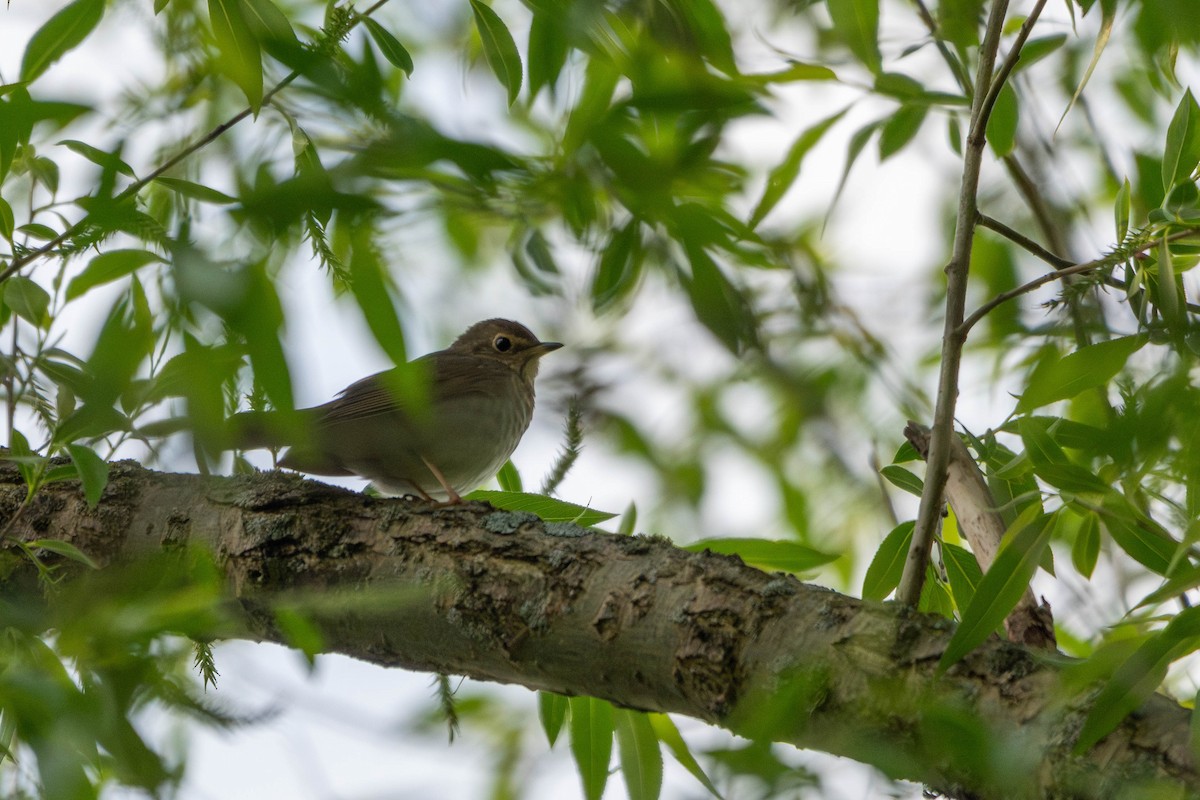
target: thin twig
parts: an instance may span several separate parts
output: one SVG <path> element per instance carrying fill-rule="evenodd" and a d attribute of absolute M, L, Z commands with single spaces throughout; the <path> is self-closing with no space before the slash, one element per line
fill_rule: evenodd
<path fill-rule="evenodd" d="M 1019 60 L 1021 51 L 1045 5 L 1047 0 L 1037 0 L 1036 4 L 1021 26 L 1010 50 L 1008 55 L 995 75 L 985 97 L 979 121 L 986 127 L 988 119 L 1002 89 Z"/>
<path fill-rule="evenodd" d="M 1007 0 L 994 0 L 980 48 L 969 135 L 964 145 L 964 159 L 953 250 L 947 269 L 946 306 L 937 398 L 925 482 L 914 532 L 896 597 L 902 603 L 914 607 L 918 605 L 941 510 L 949 460 L 963 343 L 959 329 L 965 314 L 968 275 L 977 215 L 977 196 L 986 138 L 987 113 L 990 108 L 984 102 L 993 83 L 993 72 L 1008 4 Z"/>
<path fill-rule="evenodd" d="M 1083 263 L 1057 268 L 1053 271 L 1042 275 L 1022 285 L 1002 293 L 985 303 L 963 321 L 957 330 L 964 340 L 973 326 L 996 307 L 1010 300 L 1028 293 L 1046 284 L 1074 275 L 1083 274 L 1102 267 L 1111 266 L 1115 263 L 1111 255 Z M 1200 231 L 1200 226 L 1176 232 L 1160 239 L 1157 239 L 1131 254 L 1141 253 L 1164 242 L 1169 242 L 1197 235 Z M 1200 310 L 1200 306 L 1189 305 L 1189 310 Z M 1122 283 L 1120 288 L 1127 288 L 1127 284 Z"/>
<path fill-rule="evenodd" d="M 977 217 L 978 224 L 995 232 L 1006 238 L 1057 269 L 1064 269 L 1074 266 L 1075 262 L 1057 255 L 1033 240 L 1000 221 L 981 213 Z"/>

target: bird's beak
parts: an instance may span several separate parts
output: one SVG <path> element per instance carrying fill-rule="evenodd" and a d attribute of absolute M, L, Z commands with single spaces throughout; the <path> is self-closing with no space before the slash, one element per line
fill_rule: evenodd
<path fill-rule="evenodd" d="M 540 342 L 531 349 L 540 357 L 552 351 L 562 348 L 564 345 L 558 342 Z"/>

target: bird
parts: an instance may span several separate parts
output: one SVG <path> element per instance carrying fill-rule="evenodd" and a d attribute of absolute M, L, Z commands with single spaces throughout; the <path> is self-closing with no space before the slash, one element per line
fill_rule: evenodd
<path fill-rule="evenodd" d="M 543 342 L 519 322 L 496 318 L 474 323 L 447 348 L 354 382 L 328 403 L 292 412 L 268 411 L 243 412 L 230 418 L 232 439 L 240 449 L 289 447 L 277 464 L 300 472 L 328 476 L 354 475 L 369 479 L 380 493 L 412 496 L 449 505 L 462 502 L 462 496 L 496 475 L 512 454 L 531 421 L 534 405 L 534 383 L 541 357 L 563 346 L 560 342 Z"/>

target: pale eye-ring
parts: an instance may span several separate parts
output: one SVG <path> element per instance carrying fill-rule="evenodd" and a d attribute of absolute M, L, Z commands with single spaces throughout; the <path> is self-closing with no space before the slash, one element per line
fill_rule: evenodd
<path fill-rule="evenodd" d="M 512 348 L 512 341 L 507 336 L 501 335 L 497 335 L 493 340 L 493 346 L 495 350 L 502 353 L 510 351 Z"/>

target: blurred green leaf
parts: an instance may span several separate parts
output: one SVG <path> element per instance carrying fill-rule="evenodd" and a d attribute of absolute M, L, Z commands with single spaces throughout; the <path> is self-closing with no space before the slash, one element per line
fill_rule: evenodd
<path fill-rule="evenodd" d="M 643 258 L 640 220 L 632 219 L 612 233 L 597 263 L 590 290 L 593 307 L 597 312 L 605 311 L 634 291 L 641 277 Z"/>
<path fill-rule="evenodd" d="M 748 565 L 767 571 L 783 571 L 795 573 L 807 572 L 837 559 L 840 555 L 826 553 L 796 542 L 748 538 L 709 538 L 686 544 L 683 549 L 695 552 L 709 551 L 727 555 L 737 555 Z"/>
<path fill-rule="evenodd" d="M 601 800 L 609 774 L 614 731 L 614 710 L 612 705 L 606 701 L 588 697 L 573 697 L 569 699 L 570 717 L 570 746 L 580 774 L 586 800 Z"/>
<path fill-rule="evenodd" d="M 369 33 L 384 56 L 389 62 L 410 76 L 414 69 L 414 64 L 411 56 L 397 38 L 372 17 L 364 17 L 363 21 Z"/>
<path fill-rule="evenodd" d="M 26 47 L 20 69 L 20 81 L 32 82 L 61 57 L 84 41 L 100 22 L 105 8 L 105 0 L 76 0 L 60 10 L 32 35 Z"/>
<path fill-rule="evenodd" d="M 548 87 L 552 92 L 566 61 L 570 47 L 567 26 L 567 15 L 554 3 L 534 10 L 529 34 L 527 63 L 528 64 L 530 97 L 535 97 L 542 87 Z"/>
<path fill-rule="evenodd" d="M 243 0 L 208 0 L 209 15 L 213 33 L 220 54 L 218 65 L 243 91 L 252 110 L 257 113 L 261 105 L 263 96 L 263 78 L 262 61 L 258 42 L 253 35 L 243 12 Z"/>
<path fill-rule="evenodd" d="M 630 800 L 657 800 L 661 790 L 663 774 L 663 760 L 658 738 L 645 712 L 619 708 L 613 712 L 620 765 Z"/>
<path fill-rule="evenodd" d="M 89 508 L 95 508 L 99 502 L 108 481 L 109 471 L 109 464 L 98 455 L 89 447 L 76 444 L 68 444 L 67 449 L 78 474 Z"/>
<path fill-rule="evenodd" d="M 1031 519 L 1019 519 L 1015 533 L 1005 535 L 1009 542 L 999 552 L 991 568 L 983 577 L 970 604 L 962 611 L 962 618 L 939 662 L 939 669 L 944 671 L 981 643 L 998 628 L 1023 595 L 1049 542 L 1053 528 L 1050 515 L 1044 515 Z"/>
<path fill-rule="evenodd" d="M 4 199 L 0 197 L 0 236 L 11 242 L 13 237 L 15 225 L 15 217 L 11 205 Z"/>
<path fill-rule="evenodd" d="M 511 34 L 498 14 L 481 0 L 470 0 L 477 28 L 482 42 L 485 58 L 499 81 L 507 90 L 509 106 L 513 105 L 519 94 L 522 82 L 522 65 L 519 53 Z"/>
<path fill-rule="evenodd" d="M 72 279 L 68 285 L 65 296 L 67 301 L 75 300 L 92 288 L 120 279 L 153 262 L 165 263 L 165 259 L 158 255 L 144 250 L 127 249 L 109 251 L 95 256 L 81 273 Z"/>
<path fill-rule="evenodd" d="M 186 180 L 161 176 L 154 178 L 155 182 L 184 196 L 203 202 L 215 204 L 227 204 L 237 202 L 237 199 L 210 187 Z"/>
<path fill-rule="evenodd" d="M 1131 208 L 1131 188 L 1129 179 L 1125 177 L 1114 202 L 1114 216 L 1116 228 L 1116 242 L 1123 242 L 1129 230 Z"/>
<path fill-rule="evenodd" d="M 1101 524 L 1119 547 L 1141 564 L 1159 575 L 1167 575 L 1175 558 L 1179 543 L 1160 525 L 1130 503 L 1128 499 L 1114 492 L 1110 492 L 1099 511 Z"/>
<path fill-rule="evenodd" d="M 882 125 L 879 141 L 879 156 L 881 161 L 885 160 L 903 149 L 918 133 L 926 117 L 928 108 L 921 105 L 904 105 Z"/>
<path fill-rule="evenodd" d="M 17 228 L 17 231 L 26 234 L 32 238 L 44 241 L 52 241 L 58 237 L 58 232 L 52 228 L 46 225 L 38 223 L 27 223 Z"/>
<path fill-rule="evenodd" d="M 95 164 L 102 167 L 111 169 L 132 178 L 136 178 L 133 169 L 114 152 L 107 152 L 78 140 L 62 140 L 57 143 L 64 146 Z"/>
<path fill-rule="evenodd" d="M 1122 720 L 1146 701 L 1160 686 L 1171 663 L 1186 654 L 1195 651 L 1200 644 L 1200 608 L 1185 608 L 1176 615 L 1163 630 L 1150 636 L 1114 673 L 1095 699 L 1079 733 L 1074 749 L 1075 754 L 1083 754 L 1119 725 Z"/>
<path fill-rule="evenodd" d="M 1100 539 L 1099 520 L 1095 514 L 1089 513 L 1084 516 L 1072 545 L 1072 562 L 1077 571 L 1086 578 L 1091 578 L 1097 562 L 1100 550 Z"/>
<path fill-rule="evenodd" d="M 899 524 L 884 538 L 867 568 L 862 587 L 862 597 L 867 600 L 882 601 L 895 590 L 901 579 L 904 566 L 911 543 L 915 522 L 910 520 Z"/>
<path fill-rule="evenodd" d="M 832 126 L 842 118 L 848 109 L 844 109 L 816 123 L 801 133 L 793 143 L 783 161 L 770 172 L 763 194 L 751 215 L 748 223 L 751 228 L 755 228 L 764 219 L 787 192 L 798 177 L 804 158 L 820 141 Z"/>
<path fill-rule="evenodd" d="M 834 30 L 846 44 L 854 55 L 874 73 L 879 73 L 882 67 L 878 43 L 879 0 L 827 0 L 828 9 L 833 22 Z"/>
<path fill-rule="evenodd" d="M 354 226 L 352 237 L 353 242 L 349 264 L 350 286 L 353 295 L 376 341 L 396 365 L 405 364 L 408 360 L 403 329 L 392 298 L 393 288 L 386 266 L 380 258 L 369 225 L 360 223 Z"/>
<path fill-rule="evenodd" d="M 33 280 L 20 275 L 15 275 L 4 281 L 3 296 L 4 304 L 20 317 L 38 327 L 47 327 L 50 322 L 49 307 L 51 299 L 49 293 Z"/>
<path fill-rule="evenodd" d="M 547 738 L 549 745 L 553 747 L 564 724 L 569 706 L 568 698 L 555 692 L 539 691 L 538 696 L 539 719 Z"/>
<path fill-rule="evenodd" d="M 326 639 L 310 617 L 298 608 L 287 606 L 278 606 L 274 612 L 275 623 L 287 644 L 301 652 L 310 666 L 315 665 L 315 657 L 326 650 Z"/>
<path fill-rule="evenodd" d="M 969 607 L 982 581 L 983 572 L 974 554 L 960 546 L 945 541 L 941 546 L 947 576 L 956 605 L 960 610 Z"/>
<path fill-rule="evenodd" d="M 596 510 L 547 496 L 529 493 L 488 490 L 476 490 L 463 497 L 467 500 L 474 500 L 487 502 L 500 509 L 533 513 L 546 522 L 569 522 L 584 527 L 591 527 L 610 519 L 615 518 L 616 514 Z"/>

